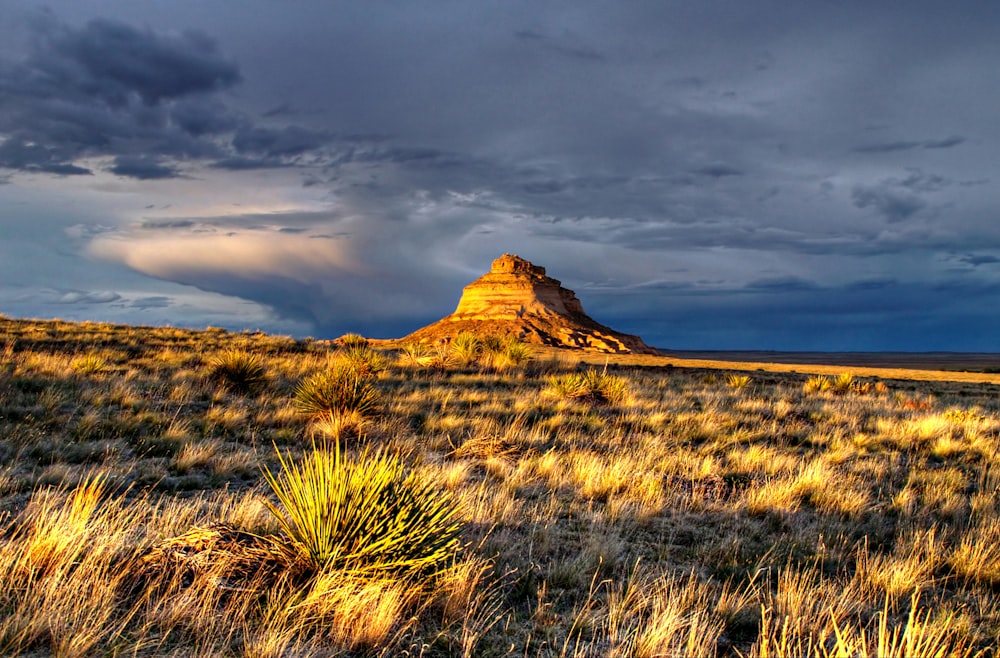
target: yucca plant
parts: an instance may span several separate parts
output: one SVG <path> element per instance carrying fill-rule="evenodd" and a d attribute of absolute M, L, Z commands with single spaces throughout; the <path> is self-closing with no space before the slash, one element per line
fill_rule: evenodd
<path fill-rule="evenodd" d="M 531 346 L 521 341 L 517 336 L 509 335 L 504 337 L 492 336 L 483 339 L 482 359 L 488 367 L 498 371 L 521 366 L 529 361 L 532 356 Z"/>
<path fill-rule="evenodd" d="M 356 333 L 347 333 L 340 337 L 336 342 L 345 348 L 358 347 L 367 347 L 369 343 L 368 339 L 361 335 Z"/>
<path fill-rule="evenodd" d="M 371 348 L 368 343 L 350 345 L 338 354 L 338 359 L 347 367 L 361 376 L 369 376 L 376 375 L 385 370 L 388 365 L 388 359 L 381 353 Z"/>
<path fill-rule="evenodd" d="M 599 404 L 620 404 L 628 398 L 629 392 L 628 382 L 623 378 L 607 374 L 605 371 L 589 370 L 582 373 L 571 373 L 559 376 L 550 376 L 547 381 L 548 387 L 546 391 L 551 395 L 562 398 L 579 400 Z"/>
<path fill-rule="evenodd" d="M 831 384 L 831 390 L 838 395 L 843 395 L 849 393 L 855 389 L 856 383 L 853 373 L 845 372 L 837 376 Z"/>
<path fill-rule="evenodd" d="M 295 393 L 295 408 L 303 415 L 312 418 L 344 414 L 355 414 L 361 417 L 371 417 L 377 413 L 380 397 L 378 390 L 365 377 L 348 367 L 336 366 L 329 370 L 323 371 L 305 379 L 297 387 Z"/>
<path fill-rule="evenodd" d="M 807 393 L 820 393 L 828 391 L 831 387 L 832 384 L 830 378 L 823 376 L 816 376 L 808 379 L 803 386 L 803 391 Z"/>
<path fill-rule="evenodd" d="M 459 365 L 465 367 L 470 365 L 476 362 L 482 352 L 483 348 L 482 342 L 480 338 L 471 332 L 464 331 L 457 334 L 451 341 L 449 345 L 449 352 L 454 362 Z"/>
<path fill-rule="evenodd" d="M 266 382 L 267 376 L 263 360 L 259 355 L 241 350 L 229 350 L 219 355 L 212 361 L 210 374 L 210 378 L 220 386 L 235 393 L 248 394 L 257 390 Z"/>
<path fill-rule="evenodd" d="M 92 374 L 97 374 L 105 370 L 107 366 L 107 362 L 101 356 L 94 354 L 89 354 L 72 360 L 72 367 L 76 372 L 87 375 Z"/>
<path fill-rule="evenodd" d="M 407 472 L 400 460 L 381 449 L 372 451 L 367 448 L 351 461 L 342 453 L 338 441 L 328 445 L 316 446 L 297 463 L 276 449 L 281 470 L 275 474 L 265 464 L 261 471 L 280 504 L 267 503 L 268 507 L 291 542 L 291 547 L 312 570 L 335 569 L 363 574 L 389 573 L 402 576 L 418 576 L 435 572 L 448 563 L 461 547 L 461 524 L 457 518 L 458 508 L 447 492 L 436 489 L 432 483 Z"/>
<path fill-rule="evenodd" d="M 729 387 L 736 390 L 742 390 L 748 388 L 753 379 L 748 375 L 741 375 L 731 374 L 726 377 L 726 382 Z"/>

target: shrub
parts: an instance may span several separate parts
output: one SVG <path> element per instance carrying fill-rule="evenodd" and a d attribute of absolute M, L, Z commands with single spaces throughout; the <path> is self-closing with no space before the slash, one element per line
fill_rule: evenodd
<path fill-rule="evenodd" d="M 295 390 L 295 407 L 302 414 L 311 418 L 345 414 L 357 414 L 362 417 L 372 417 L 377 411 L 380 396 L 378 390 L 365 378 L 350 368 L 336 367 L 332 369 L 318 373 L 302 381 Z"/>
<path fill-rule="evenodd" d="M 240 350 L 230 350 L 219 355 L 212 361 L 210 379 L 225 389 L 238 393 L 245 394 L 253 392 L 266 382 L 266 370 L 262 359 L 259 355 Z"/>
<path fill-rule="evenodd" d="M 352 462 L 344 458 L 338 442 L 331 446 L 316 447 L 298 463 L 277 451 L 281 469 L 276 475 L 264 465 L 262 469 L 265 479 L 278 499 L 280 507 L 268 502 L 268 507 L 292 543 L 292 547 L 313 570 L 336 569 L 364 574 L 387 573 L 399 575 L 424 575 L 438 570 L 449 561 L 460 547 L 461 524 L 457 519 L 457 508 L 448 493 L 435 489 L 432 483 L 406 472 L 400 460 L 381 450 L 373 451 L 366 449 Z"/>

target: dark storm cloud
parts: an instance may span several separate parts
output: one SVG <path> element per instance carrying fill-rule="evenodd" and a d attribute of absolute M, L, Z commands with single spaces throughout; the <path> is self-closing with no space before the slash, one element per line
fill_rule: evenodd
<path fill-rule="evenodd" d="M 754 280 L 745 285 L 745 289 L 749 291 L 782 292 L 815 290 L 819 287 L 815 282 L 792 276 L 777 277 Z"/>
<path fill-rule="evenodd" d="M 44 85 L 57 84 L 86 96 L 100 99 L 113 107 L 128 105 L 135 94 L 149 105 L 192 94 L 227 88 L 238 82 L 241 77 L 237 66 L 221 57 L 212 38 L 198 31 L 187 31 L 179 35 L 164 35 L 103 19 L 94 19 L 78 30 L 49 24 L 49 31 L 35 35 L 40 49 L 36 52 L 35 71 L 48 79 Z"/>
<path fill-rule="evenodd" d="M 118 156 L 109 170 L 116 175 L 143 180 L 153 180 L 178 177 L 180 173 L 176 168 L 162 164 L 155 158 L 128 156 Z"/>
<path fill-rule="evenodd" d="M 951 185 L 951 181 L 943 176 L 925 173 L 918 169 L 911 169 L 904 178 L 886 178 L 873 185 L 856 185 L 852 190 L 851 196 L 853 204 L 860 209 L 873 209 L 891 223 L 907 220 L 929 206 L 927 195 L 938 192 Z"/>
<path fill-rule="evenodd" d="M 904 221 L 923 209 L 927 206 L 927 202 L 915 195 L 897 190 L 894 185 L 884 185 L 870 186 L 858 185 L 852 191 L 852 200 L 855 206 L 860 209 L 874 209 L 890 223 Z"/>
<path fill-rule="evenodd" d="M 955 147 L 965 143 L 966 138 L 961 136 L 952 136 L 946 138 L 935 140 L 905 141 L 888 142 L 863 145 L 853 149 L 854 152 L 868 154 L 891 153 L 901 151 L 909 151 L 917 149 L 946 149 Z"/>
<path fill-rule="evenodd" d="M 970 254 L 961 258 L 960 261 L 976 267 L 982 265 L 1000 263 L 1000 258 L 991 255 L 977 254 Z"/>
<path fill-rule="evenodd" d="M 286 166 L 294 158 L 321 146 L 327 139 L 320 133 L 296 126 L 262 127 L 226 105 L 220 95 L 244 80 L 238 65 L 223 54 L 213 39 L 201 31 L 161 32 L 104 19 L 94 19 L 79 27 L 65 25 L 50 14 L 40 14 L 31 24 L 30 52 L 20 61 L 0 61 L 0 139 L 0 168 L 68 175 L 93 173 L 79 161 L 91 157 L 114 156 L 111 173 L 139 180 L 159 180 L 182 176 L 181 167 L 167 159 L 206 161 L 217 160 L 221 168 L 244 169 Z"/>
<path fill-rule="evenodd" d="M 743 171 L 734 167 L 720 163 L 709 165 L 693 170 L 693 173 L 714 178 L 721 178 L 731 176 L 738 176 L 743 175 Z"/>
<path fill-rule="evenodd" d="M 245 154 L 252 154 L 262 156 L 266 158 L 279 158 L 285 156 L 297 156 L 314 149 L 329 138 L 319 133 L 295 126 L 289 126 L 279 129 L 252 127 L 242 128 L 235 133 L 232 142 L 238 153 Z"/>
<path fill-rule="evenodd" d="M 550 52 L 587 62 L 605 62 L 606 56 L 597 50 L 580 42 L 579 38 L 571 34 L 564 32 L 561 36 L 551 37 L 529 29 L 522 29 L 514 32 L 515 38 L 523 42 L 534 44 Z"/>

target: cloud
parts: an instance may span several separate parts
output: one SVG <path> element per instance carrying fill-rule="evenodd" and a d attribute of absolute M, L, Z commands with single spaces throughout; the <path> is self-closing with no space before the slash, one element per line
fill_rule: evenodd
<path fill-rule="evenodd" d="M 290 166 L 303 154 L 320 149 L 329 139 L 325 133 L 293 125 L 261 126 L 223 101 L 223 94 L 244 80 L 238 64 L 221 53 L 215 41 L 202 31 L 159 32 L 105 19 L 94 19 L 79 27 L 63 24 L 49 13 L 31 24 L 30 50 L 23 59 L 0 64 L 0 168 L 65 176 L 92 174 L 85 159 L 112 156 L 111 173 L 136 180 L 160 180 L 184 176 L 178 162 L 215 163 L 221 168 L 234 170 Z"/>
<path fill-rule="evenodd" d="M 143 180 L 154 180 L 179 177 L 180 173 L 173 167 L 161 164 L 156 158 L 128 156 L 118 156 L 109 170 L 116 175 Z"/>
<path fill-rule="evenodd" d="M 178 34 L 165 34 L 136 29 L 123 23 L 102 19 L 94 19 L 78 30 L 63 28 L 38 36 L 48 54 L 36 53 L 36 66 L 55 83 L 66 85 L 73 90 L 102 100 L 111 106 L 126 106 L 135 94 L 147 104 L 154 105 L 164 100 L 227 88 L 240 81 L 241 75 L 236 65 L 220 56 L 213 40 L 202 32 L 188 31 Z"/>
<path fill-rule="evenodd" d="M 122 296 L 116 292 L 110 291 L 81 291 L 76 290 L 61 292 L 53 301 L 54 303 L 63 304 L 106 304 L 120 300 Z"/>
<path fill-rule="evenodd" d="M 977 267 L 981 265 L 1000 263 L 1000 259 L 995 256 L 983 254 L 970 254 L 958 259 L 962 262 Z"/>
<path fill-rule="evenodd" d="M 243 154 L 250 154 L 272 158 L 277 158 L 300 155 L 314 149 L 328 140 L 327 135 L 296 126 L 288 126 L 280 129 L 253 127 L 244 127 L 237 131 L 233 138 L 232 143 L 238 153 Z"/>
<path fill-rule="evenodd" d="M 863 145 L 853 148 L 853 152 L 865 154 L 877 154 L 924 149 L 946 149 L 961 145 L 966 141 L 965 137 L 955 135 L 941 139 L 883 142 Z"/>
<path fill-rule="evenodd" d="M 714 178 L 720 178 L 732 176 L 742 176 L 744 171 L 723 163 L 714 163 L 716 164 L 707 165 L 693 170 L 693 173 Z"/>
<path fill-rule="evenodd" d="M 873 208 L 890 223 L 904 221 L 925 208 L 927 204 L 924 200 L 915 195 L 898 192 L 889 185 L 868 186 L 859 185 L 854 187 L 851 194 L 853 204 L 860 209 Z"/>
<path fill-rule="evenodd" d="M 875 210 L 890 223 L 900 222 L 908 219 L 929 206 L 926 196 L 930 193 L 938 192 L 950 186 L 952 181 L 940 175 L 926 173 L 918 169 L 910 169 L 904 178 L 889 177 L 874 185 L 855 185 L 852 189 L 851 196 L 854 206 L 860 209 L 870 208 Z"/>
<path fill-rule="evenodd" d="M 521 29 L 514 32 L 514 36 L 518 41 L 528 44 L 536 45 L 549 52 L 590 63 L 603 62 L 608 58 L 598 50 L 584 43 L 580 37 L 565 31 L 557 37 L 552 37 L 530 29 Z"/>
<path fill-rule="evenodd" d="M 745 285 L 745 290 L 752 291 L 781 292 L 814 290 L 818 287 L 816 283 L 796 276 L 784 276 L 782 277 L 774 277 L 754 280 Z"/>
<path fill-rule="evenodd" d="M 143 310 L 154 309 L 167 308 L 174 305 L 174 301 L 169 296 L 145 296 L 133 300 L 128 304 L 130 307 Z"/>

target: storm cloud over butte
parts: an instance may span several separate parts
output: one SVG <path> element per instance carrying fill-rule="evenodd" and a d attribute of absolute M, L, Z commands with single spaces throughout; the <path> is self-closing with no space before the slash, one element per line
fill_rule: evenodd
<path fill-rule="evenodd" d="M 659 346 L 692 349 L 941 350 L 996 351 L 1000 311 L 1000 38 L 1000 4 L 993 2 L 773 2 L 652 0 L 648 2 L 341 2 L 326 0 L 149 3 L 130 0 L 4 0 L 0 5 L 0 313 L 12 316 L 243 328 L 328 338 L 350 330 L 381 337 L 401 336 L 452 311 L 463 287 L 506 251 L 528 258 L 575 291 L 593 318 Z"/>

